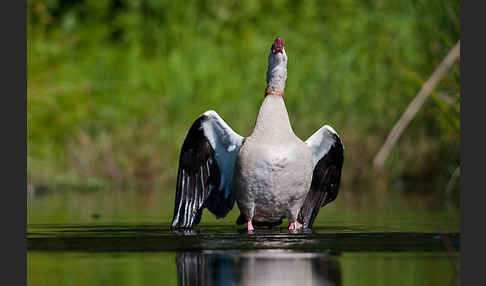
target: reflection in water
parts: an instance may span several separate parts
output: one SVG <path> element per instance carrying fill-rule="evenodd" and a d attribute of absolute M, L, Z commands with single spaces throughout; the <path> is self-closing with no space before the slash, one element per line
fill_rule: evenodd
<path fill-rule="evenodd" d="M 295 285 L 303 286 L 310 285 L 341 285 L 341 272 L 339 262 L 323 254 L 278 250 L 257 250 L 259 251 L 241 252 L 218 251 L 184 252 L 178 253 L 176 259 L 179 280 L 179 284 L 184 286 L 191 285 Z"/>

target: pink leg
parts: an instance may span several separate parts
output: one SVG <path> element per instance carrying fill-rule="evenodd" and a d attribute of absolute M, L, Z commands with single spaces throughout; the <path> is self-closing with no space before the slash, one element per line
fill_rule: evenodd
<path fill-rule="evenodd" d="M 291 230 L 295 230 L 295 223 L 294 222 L 290 222 L 288 229 Z"/>
<path fill-rule="evenodd" d="M 253 221 L 249 220 L 247 226 L 248 232 L 253 232 L 254 230 L 254 226 L 253 228 L 252 222 Z"/>

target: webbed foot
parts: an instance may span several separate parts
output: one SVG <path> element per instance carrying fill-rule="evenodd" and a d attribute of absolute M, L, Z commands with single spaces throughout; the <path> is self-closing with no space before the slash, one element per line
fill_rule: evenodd
<path fill-rule="evenodd" d="M 252 224 L 252 221 L 250 220 L 249 219 L 247 227 L 248 233 L 254 232 L 254 228 Z"/>

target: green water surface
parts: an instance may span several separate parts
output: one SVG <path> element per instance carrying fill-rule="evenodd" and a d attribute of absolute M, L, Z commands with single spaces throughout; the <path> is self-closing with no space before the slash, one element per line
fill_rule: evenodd
<path fill-rule="evenodd" d="M 224 220 L 217 220 L 208 213 L 204 214 L 202 223 L 191 232 L 174 232 L 169 230 L 173 199 L 170 195 L 154 192 L 106 192 L 90 193 L 55 193 L 28 197 L 27 262 L 28 285 L 300 285 L 459 285 L 460 229 L 459 209 L 445 207 L 427 208 L 420 205 L 420 201 L 398 196 L 379 204 L 370 203 L 371 199 L 363 199 L 361 204 L 350 205 L 343 199 L 322 209 L 312 232 L 290 233 L 285 223 L 272 229 L 257 229 L 254 234 L 248 234 L 243 226 L 238 226 L 234 223 L 239 213 L 236 207 Z"/>

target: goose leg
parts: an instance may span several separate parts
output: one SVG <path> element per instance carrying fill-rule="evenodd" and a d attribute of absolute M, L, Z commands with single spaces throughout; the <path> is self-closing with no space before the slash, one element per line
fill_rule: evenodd
<path fill-rule="evenodd" d="M 290 222 L 288 229 L 292 231 L 293 230 L 295 230 L 295 226 L 294 222 Z"/>
<path fill-rule="evenodd" d="M 288 228 L 289 230 L 294 231 L 298 230 L 302 228 L 302 224 L 298 222 L 297 218 L 299 213 L 301 204 L 297 204 L 296 202 L 295 206 L 290 209 L 288 215 L 289 222 L 289 226 Z"/>
<path fill-rule="evenodd" d="M 302 224 L 297 221 L 293 221 L 295 222 L 290 222 L 289 227 L 288 229 L 292 231 L 294 230 L 298 230 L 302 229 Z"/>
<path fill-rule="evenodd" d="M 247 229 L 249 233 L 254 231 L 254 227 L 253 227 L 251 219 L 249 221 L 248 219 Z"/>

